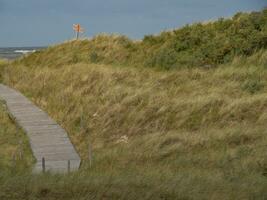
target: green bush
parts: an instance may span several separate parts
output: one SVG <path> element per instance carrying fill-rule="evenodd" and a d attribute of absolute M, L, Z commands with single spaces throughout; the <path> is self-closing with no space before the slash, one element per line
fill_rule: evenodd
<path fill-rule="evenodd" d="M 89 59 L 91 63 L 95 63 L 99 62 L 99 57 L 97 53 L 93 51 L 94 52 L 90 52 L 89 57 Z"/>
<path fill-rule="evenodd" d="M 177 62 L 177 53 L 173 50 L 171 49 L 167 50 L 163 50 L 163 49 L 161 50 L 150 57 L 146 63 L 149 66 L 154 67 L 158 67 L 166 69 L 170 69 L 174 67 Z"/>
<path fill-rule="evenodd" d="M 201 66 L 205 66 L 209 65 L 214 66 L 220 64 L 231 62 L 235 56 L 247 56 L 251 55 L 256 51 L 260 49 L 266 49 L 267 45 L 267 24 L 267 14 L 266 9 L 261 12 L 243 13 L 238 13 L 231 19 L 226 19 L 220 18 L 219 20 L 205 24 L 197 23 L 199 24 L 187 25 L 180 29 L 169 32 L 164 32 L 157 36 L 150 35 L 145 37 L 142 42 L 142 46 L 146 55 L 152 55 L 152 57 L 142 57 L 146 64 L 150 62 L 150 66 L 161 67 L 164 69 L 169 69 L 175 66 L 187 65 Z"/>

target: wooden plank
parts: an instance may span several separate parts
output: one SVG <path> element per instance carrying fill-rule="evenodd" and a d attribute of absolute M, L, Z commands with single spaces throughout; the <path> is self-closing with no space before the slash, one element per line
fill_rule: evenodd
<path fill-rule="evenodd" d="M 43 111 L 21 94 L 15 90 L 1 84 L 0 85 L 0 99 L 5 102 L 10 113 L 18 125 L 25 131 L 28 136 L 30 140 L 30 144 L 34 155 L 37 161 L 34 168 L 34 172 L 42 172 L 42 159 L 45 158 L 45 169 L 52 172 L 63 173 L 70 171 L 78 170 L 81 162 L 80 158 L 70 140 L 65 130 L 60 126 Z"/>

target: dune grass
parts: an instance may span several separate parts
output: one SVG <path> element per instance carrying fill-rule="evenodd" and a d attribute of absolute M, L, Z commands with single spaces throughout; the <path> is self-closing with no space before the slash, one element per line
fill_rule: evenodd
<path fill-rule="evenodd" d="M 5 66 L 9 65 L 8 64 L 8 61 L 3 59 L 0 59 L 0 84 L 2 81 L 2 76 Z"/>
<path fill-rule="evenodd" d="M 209 69 L 198 68 L 173 71 L 155 71 L 150 69 L 110 66 L 106 65 L 81 63 L 52 66 L 26 66 L 18 61 L 6 68 L 3 74 L 4 83 L 16 88 L 45 110 L 65 128 L 83 159 L 82 171 L 66 176 L 21 174 L 16 176 L 2 175 L 1 183 L 5 186 L 0 189 L 0 197 L 14 199 L 22 198 L 27 199 L 126 199 L 267 199 L 267 157 L 266 152 L 267 138 L 266 119 L 267 99 L 266 95 L 267 65 L 267 51 L 263 50 L 250 57 L 238 57 L 230 64 L 222 65 L 217 68 Z M 89 143 L 93 149 L 93 166 L 88 168 L 87 157 Z M 16 192 L 11 194 L 9 188 L 14 185 Z"/>
<path fill-rule="evenodd" d="M 14 168 L 18 169 L 19 168 L 23 169 L 28 168 L 30 169 L 32 164 L 34 161 L 31 152 L 28 139 L 21 129 L 17 127 L 9 117 L 7 113 L 7 111 L 3 103 L 1 101 L 0 104 L 0 171 L 5 169 L 6 168 Z"/>

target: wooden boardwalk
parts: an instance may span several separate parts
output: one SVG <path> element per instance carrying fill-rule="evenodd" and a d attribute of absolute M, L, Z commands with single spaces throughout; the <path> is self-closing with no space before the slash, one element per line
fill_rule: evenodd
<path fill-rule="evenodd" d="M 34 172 L 42 172 L 42 158 L 46 159 L 45 160 L 45 169 L 52 172 L 61 173 L 67 172 L 68 170 L 73 171 L 78 170 L 80 163 L 80 158 L 72 144 L 69 139 L 67 134 L 63 128 L 62 128 L 43 111 L 36 106 L 30 101 L 20 93 L 4 85 L 0 84 L 0 99 L 4 101 L 6 104 L 10 114 L 14 119 L 19 126 L 25 131 L 28 136 L 30 140 L 30 144 L 34 155 L 37 161 L 34 168 Z"/>

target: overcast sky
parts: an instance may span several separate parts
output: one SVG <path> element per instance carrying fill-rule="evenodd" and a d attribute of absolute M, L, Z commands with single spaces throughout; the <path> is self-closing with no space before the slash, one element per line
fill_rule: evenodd
<path fill-rule="evenodd" d="M 42 46 L 61 42 L 72 38 L 74 35 L 71 24 L 80 23 L 86 30 L 85 36 L 89 37 L 102 32 L 123 34 L 135 39 L 141 39 L 144 35 L 158 33 L 163 30 L 176 28 L 189 23 L 206 20 L 215 19 L 219 17 L 229 17 L 239 11 L 245 11 L 260 10 L 267 6 L 267 0 L 71 0 L 0 0 L 0 21 L 1 25 L 0 36 L 0 47 L 15 46 Z"/>

